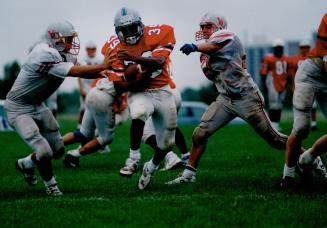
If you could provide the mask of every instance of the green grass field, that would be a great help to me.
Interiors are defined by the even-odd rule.
[[[1,156],[0,163],[0,227],[97,227],[138,226],[171,227],[175,226],[190,227],[244,226],[273,227],[285,226],[290,227],[327,226],[327,197],[317,180],[312,189],[295,193],[277,191],[275,185],[280,179],[283,166],[284,152],[272,149],[246,125],[229,125],[213,136],[209,142],[207,150],[200,163],[196,183],[176,186],[167,186],[163,183],[172,179],[181,171],[157,172],[151,185],[147,191],[140,191],[135,188],[139,173],[128,179],[120,177],[118,172],[127,156],[129,151],[129,124],[117,129],[115,140],[111,146],[112,153],[106,154],[97,154],[82,158],[81,163],[81,168],[77,170],[68,169],[63,166],[61,161],[54,161],[54,170],[61,189],[65,194],[61,197],[53,198],[45,196],[43,183],[39,181],[38,185],[34,187],[27,186],[20,175],[14,168],[14,160],[27,155],[31,151],[15,133],[0,133]],[[305,141],[305,146],[309,146],[316,139],[327,131],[327,125],[321,116],[318,124],[319,130],[311,134],[309,139]],[[71,117],[60,117],[61,133],[74,130],[76,123]],[[291,121],[289,113],[283,120],[282,127],[285,133],[289,133],[291,128]],[[189,145],[194,126],[183,126],[182,128]],[[148,146],[142,146],[142,162],[148,160],[152,154]]]

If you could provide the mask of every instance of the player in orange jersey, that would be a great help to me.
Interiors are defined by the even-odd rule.
[[[288,73],[290,77],[291,83],[292,94],[294,93],[295,83],[295,75],[298,68],[304,61],[308,58],[310,50],[310,42],[307,40],[302,40],[299,45],[299,52],[296,56],[289,57],[288,62]],[[311,112],[311,130],[317,130],[316,114],[317,104],[316,100],[313,104]]]
[[[287,57],[284,53],[284,41],[278,39],[273,42],[273,54],[269,54],[264,57],[261,68],[260,73],[263,78],[264,86],[266,86],[268,94],[269,117],[272,122],[273,127],[279,131],[279,124],[281,117],[281,113],[283,105],[284,100],[286,95],[287,75]]]
[[[143,189],[147,187],[150,182],[152,176],[160,163],[172,148],[174,144],[177,114],[175,101],[169,83],[170,78],[169,69],[169,56],[174,47],[175,41],[174,32],[172,27],[164,24],[160,25],[146,26],[143,24],[139,15],[136,11],[124,7],[118,11],[115,17],[114,24],[116,32],[116,36],[112,36],[104,46],[102,50],[104,53],[109,49],[118,53],[119,61],[113,64],[111,71],[108,75],[115,83],[116,89],[131,90],[128,101],[132,122],[130,136],[131,143],[130,158],[129,162],[136,162],[140,159],[140,154],[139,150],[145,122],[152,117],[156,135],[157,147],[154,155],[152,159],[144,164],[142,175],[138,183],[138,188]],[[128,65],[134,63],[139,64],[143,71],[148,72],[143,74],[146,80],[136,85],[130,86],[125,77],[124,71]]]
[[[295,168],[300,154],[302,141],[307,138],[310,128],[310,114],[313,102],[316,99],[323,113],[327,118],[327,82],[326,78],[327,70],[327,14],[325,14],[322,19],[318,31],[317,38],[314,49],[310,52],[309,57],[299,67],[296,73],[295,80],[295,89],[293,99],[294,114],[294,119],[292,132],[287,141],[285,164],[281,186],[286,188],[294,186]],[[322,151],[326,151],[326,145],[327,143],[326,136],[318,141],[314,148],[304,152],[299,161],[298,171],[306,177],[307,173],[305,167],[308,167],[304,164],[315,164],[314,160]]]

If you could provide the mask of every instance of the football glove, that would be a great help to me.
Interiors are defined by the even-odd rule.
[[[190,53],[198,51],[198,47],[194,44],[192,43],[190,44],[185,44],[180,48],[180,52],[181,50],[184,54],[189,55]]]

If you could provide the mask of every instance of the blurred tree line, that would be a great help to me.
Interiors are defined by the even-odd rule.
[[[10,63],[9,63],[4,66],[4,75],[1,77],[0,75],[0,99],[6,99],[6,96],[9,91],[13,85],[21,68],[20,64],[16,60]],[[79,90],[76,89],[71,92],[67,92],[59,93],[58,96],[58,112],[61,113],[77,113],[79,110]]]

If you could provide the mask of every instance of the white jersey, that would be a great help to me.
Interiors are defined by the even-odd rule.
[[[93,65],[102,64],[103,62],[103,58],[98,56],[91,58],[87,56],[83,59],[81,65]],[[86,94],[91,90],[92,84],[94,79],[86,79],[80,78],[82,84],[83,90],[84,90]]]
[[[211,35],[207,42],[211,43],[220,44],[228,43],[215,53],[208,55],[208,58],[202,58],[207,60],[201,64],[204,71],[210,69],[209,74],[215,75],[213,80],[216,86],[219,93],[232,96],[236,95],[237,96],[250,89],[258,89],[252,78],[245,68],[245,51],[241,42],[239,38],[233,33],[227,30],[219,30]]]
[[[36,45],[30,53],[22,67],[20,72],[11,89],[7,95],[7,100],[19,104],[40,104],[52,95],[62,83],[72,67],[76,62],[76,57],[69,54],[62,55],[55,49],[51,47],[46,43],[43,42]]]

